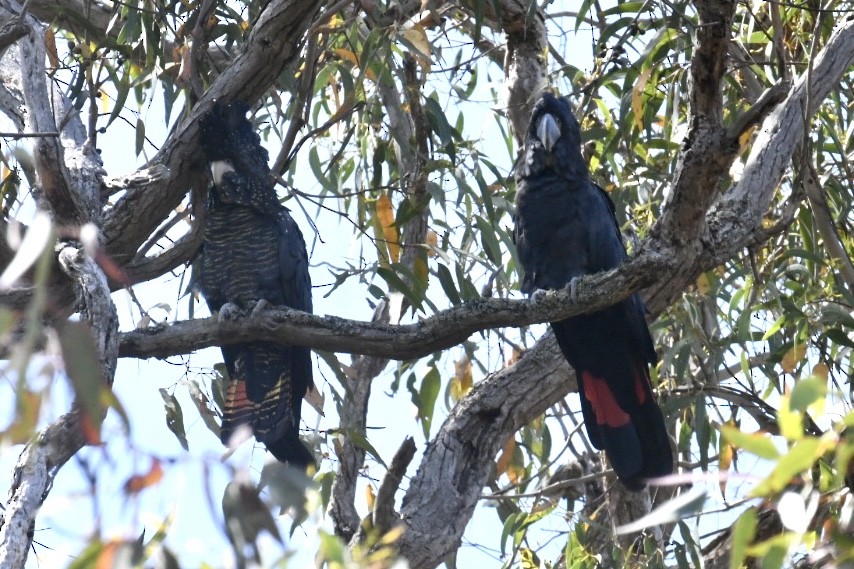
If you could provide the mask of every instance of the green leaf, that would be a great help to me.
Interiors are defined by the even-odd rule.
[[[269,509],[260,498],[258,491],[248,480],[236,480],[229,482],[225,488],[222,500],[222,509],[225,521],[226,531],[233,543],[246,544],[254,544],[262,530],[265,530],[281,544],[283,541],[275,521]]]
[[[216,413],[209,407],[209,400],[206,395],[202,392],[198,383],[194,380],[182,380],[188,389],[192,401],[196,407],[203,421],[208,429],[219,439],[220,435],[220,425],[217,419]]]
[[[424,98],[424,110],[432,131],[438,136],[443,147],[453,142],[454,136],[456,133],[448,121],[446,114],[436,100],[431,97]]]
[[[167,426],[173,433],[176,437],[181,445],[185,450],[189,450],[183,419],[183,412],[177,400],[174,395],[168,393],[166,389],[160,387],[159,391],[165,404]]]
[[[439,393],[441,385],[441,378],[436,366],[432,366],[422,380],[417,404],[419,413],[418,417],[422,423],[422,427],[425,439],[429,439],[430,429],[432,421],[435,403]]]
[[[771,495],[781,491],[791,482],[792,478],[810,469],[815,461],[820,456],[821,440],[816,438],[804,438],[793,445],[789,452],[780,459],[771,474],[750,493],[758,497]]]
[[[746,556],[747,547],[754,538],[756,533],[757,523],[757,514],[755,508],[750,507],[741,514],[733,526],[731,531],[732,539],[731,558],[730,567],[735,568],[740,568]]]
[[[496,237],[493,225],[479,215],[476,215],[475,218],[478,228],[483,246],[488,259],[496,265],[501,265],[501,251],[499,243]]]
[[[145,124],[140,117],[137,119],[135,135],[136,133],[135,146],[135,155],[139,156],[143,149],[144,144],[145,140]]]
[[[380,464],[385,467],[388,468],[386,464],[382,459],[379,453],[363,434],[354,430],[345,430],[343,432],[350,442],[366,452]]]
[[[66,321],[57,327],[65,368],[74,390],[76,400],[83,410],[91,427],[95,428],[101,424],[105,408],[101,390],[105,389],[101,367],[91,329],[87,323],[76,321]]]
[[[268,461],[263,465],[258,484],[259,491],[267,489],[266,495],[270,503],[278,507],[283,511],[290,511],[295,520],[304,520],[308,513],[306,507],[306,492],[316,484],[303,470],[286,465],[276,461]]]
[[[104,128],[109,127],[112,123],[120,114],[124,107],[128,95],[130,91],[130,82],[129,63],[123,69],[121,77],[118,76],[117,71],[113,66],[107,64],[105,67],[111,80],[111,83],[116,90],[116,98],[110,115]]]
[[[506,548],[506,543],[507,539],[510,535],[514,534],[517,528],[519,517],[524,518],[525,514],[524,512],[518,512],[509,515],[505,521],[502,530],[500,545],[501,554],[504,555]]]
[[[763,458],[772,459],[779,457],[779,453],[773,442],[771,436],[764,433],[745,433],[734,427],[729,425],[721,425],[720,429],[723,436],[730,444]]]
[[[788,321],[788,317],[785,315],[779,317],[769,329],[765,333],[762,338],[762,341],[766,341],[768,339],[781,329],[782,329],[783,325]]]
[[[794,410],[805,412],[808,407],[812,404],[825,396],[827,392],[827,386],[825,382],[818,378],[812,377],[800,380],[796,383],[791,394],[790,406]]]
[[[388,285],[390,290],[402,293],[413,306],[420,307],[422,297],[406,284],[394,270],[386,267],[379,267],[376,272]]]
[[[457,305],[461,304],[461,299],[456,289],[453,278],[448,267],[441,263],[437,263],[437,274],[441,287],[452,304]]]
[[[790,550],[791,546],[798,537],[792,532],[784,532],[773,537],[761,543],[748,547],[747,554],[762,559],[761,565],[762,569],[778,569],[782,568]]]

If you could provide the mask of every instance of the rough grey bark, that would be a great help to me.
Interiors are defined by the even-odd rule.
[[[707,118],[697,117],[690,126],[699,125],[686,143],[668,207],[652,235],[627,268],[585,279],[578,286],[580,306],[567,303],[564,293],[555,293],[539,304],[515,301],[485,301],[442,313],[431,323],[410,327],[374,326],[272,310],[266,317],[277,323],[276,337],[291,342],[298,336],[311,346],[389,356],[379,345],[395,343],[401,354],[419,341],[433,341],[461,322],[473,330],[482,329],[474,320],[485,319],[493,325],[514,325],[563,317],[618,300],[643,286],[653,315],[674,301],[702,271],[707,271],[770,235],[760,224],[810,115],[854,61],[854,19],[843,20],[816,61],[809,86],[801,76],[782,105],[764,120],[760,138],[755,144],[741,181],[723,195],[710,215],[706,209],[734,155],[726,142],[734,131],[723,132],[713,101],[698,100],[692,109],[705,110]],[[399,549],[414,567],[432,567],[458,548],[464,530],[490,476],[494,458],[507,438],[577,386],[550,333],[514,365],[489,376],[460,401],[429,445],[405,495],[400,517],[407,529]],[[108,251],[122,262],[141,263],[138,250],[183,197],[198,166],[193,148],[195,117],[206,110],[211,100],[205,97],[148,166],[132,175],[107,181],[104,195],[124,189],[128,191],[105,216]],[[246,50],[212,87],[206,97],[240,97],[253,100],[262,95],[278,72],[298,60],[299,46],[319,7],[319,2],[274,0],[255,25]],[[7,544],[8,555],[26,555],[27,533],[52,469],[82,443],[76,413],[70,413],[40,435],[39,442],[26,448],[16,472],[0,544]],[[540,19],[528,20],[528,1],[500,0],[501,13],[489,22],[508,33],[508,73],[509,113],[517,133],[528,119],[522,108],[534,99],[544,65],[536,46],[545,46]],[[151,353],[165,353],[151,338],[165,338],[175,331],[195,334],[186,349],[224,341],[224,334],[243,334],[242,340],[260,332],[249,322],[218,324],[202,322],[199,329],[176,327],[152,334],[134,333],[123,337],[125,354],[141,344]],[[91,303],[110,296],[102,274],[83,259],[78,274],[91,276],[91,282],[76,276],[72,261],[78,255],[67,252],[67,290],[92,291]],[[701,17],[708,21],[709,37],[697,41],[724,47],[719,23],[726,20],[731,2],[697,2]],[[111,319],[107,311],[88,310],[103,353],[105,380],[112,368]],[[708,70],[699,69],[695,86],[720,80],[722,55],[709,52]],[[57,196],[76,190],[74,176],[57,175]],[[713,168],[686,155],[703,147]],[[0,93],[0,102],[15,97],[12,88]],[[354,331],[364,332],[366,339],[347,340]],[[365,380],[363,401],[366,406],[371,381]],[[392,498],[396,487],[391,481],[383,494]],[[346,515],[348,527],[355,515],[351,502]],[[72,203],[70,216],[87,211]],[[364,408],[354,405],[354,417],[364,416]],[[43,159],[39,174],[52,175]],[[12,116],[22,116],[21,107],[7,109]],[[419,2],[405,2],[406,10],[417,9]],[[394,516],[383,508],[384,525]],[[169,261],[179,264],[185,249]],[[404,459],[394,475],[405,469]],[[23,303],[26,297],[8,295]],[[81,169],[92,173],[92,164]]]
[[[414,568],[431,568],[439,564],[445,555],[459,547],[464,530],[492,467],[492,461],[508,436],[536,417],[576,386],[567,365],[556,349],[552,338],[549,334],[513,366],[494,374],[479,384],[457,405],[430,444],[404,498],[401,516],[407,528],[399,548]],[[803,130],[803,121],[794,121],[785,103],[763,121],[763,133],[788,133],[754,144],[749,163],[739,183],[727,192],[716,210],[695,222],[710,224],[711,232],[701,243],[684,243],[685,231],[675,240],[670,232],[660,230],[644,246],[679,261],[676,274],[665,274],[646,291],[646,299],[654,316],[685,290],[685,283],[694,281],[701,272],[712,268],[768,235],[761,229],[761,219],[770,204],[771,194],[779,181]],[[841,22],[818,58],[813,75],[814,81],[812,105],[807,118],[854,61],[854,17]],[[801,101],[805,78],[801,77],[786,100]],[[690,257],[684,256],[685,249],[699,253]],[[695,227],[694,240],[701,238]],[[681,248],[673,242],[683,241]]]
[[[23,567],[28,554],[36,515],[50,489],[53,476],[84,444],[80,408],[76,401],[71,411],[49,426],[25,447],[14,470],[0,529],[0,567]],[[37,137],[34,151],[35,175],[43,194],[39,205],[49,210],[55,225],[69,225],[76,228],[85,223],[99,220],[100,203],[99,192],[102,171],[98,157],[87,144],[79,118],[72,114],[58,137]],[[92,332],[100,365],[102,384],[112,386],[118,352],[118,320],[104,273],[79,242],[61,241],[57,249],[58,267],[76,298],[73,308]],[[24,18],[29,33],[17,43],[20,64],[13,69],[4,69],[4,79],[10,79],[8,93],[15,94],[7,113],[14,116],[17,109],[26,108],[26,128],[31,132],[57,132],[66,108],[52,106],[51,102],[62,105],[63,98],[49,95],[44,66],[43,29],[33,18]],[[13,2],[4,2],[2,18],[21,13],[21,7]]]

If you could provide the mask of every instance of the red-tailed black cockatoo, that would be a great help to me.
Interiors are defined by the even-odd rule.
[[[581,131],[567,100],[545,93],[535,105],[522,152],[516,165],[516,204],[514,237],[523,275],[521,289],[523,293],[571,287],[575,278],[618,267],[626,258],[626,252],[615,215],[615,208],[607,193],[590,180],[587,165],[581,154]],[[561,350],[576,372],[583,416],[590,440],[596,448],[603,449],[620,480],[629,489],[640,490],[647,479],[671,474],[673,466],[672,452],[662,413],[652,392],[648,365],[656,363],[657,357],[645,318],[645,307],[637,294],[632,296],[606,309],[550,323]]]
[[[239,101],[225,105],[218,103],[200,121],[201,146],[209,164],[212,181],[207,205],[203,245],[196,266],[201,273],[195,279],[211,311],[226,319],[235,313],[256,311],[267,304],[285,306],[307,312],[312,312],[311,286],[305,242],[299,228],[277,196],[268,163],[268,155],[246,114],[250,108]],[[261,341],[222,346],[223,359],[229,375],[220,440],[226,445],[239,425],[249,425],[255,437],[280,461],[302,468],[315,463],[313,455],[300,440],[299,433],[302,399],[313,384],[310,350],[306,347]]]

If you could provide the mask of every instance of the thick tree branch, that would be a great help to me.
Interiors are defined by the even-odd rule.
[[[355,353],[402,360],[418,358],[457,345],[476,332],[492,328],[527,325],[557,320],[603,308],[621,300],[672,271],[667,255],[660,252],[648,252],[640,255],[616,270],[583,278],[577,284],[577,301],[573,304],[568,291],[549,291],[541,301],[501,299],[482,299],[469,302],[408,325],[394,325],[356,321],[332,316],[316,316],[288,309],[269,309],[255,318],[221,322],[215,317],[172,324],[164,327],[123,333],[121,337],[120,357],[166,357],[208,347],[262,339],[290,344],[301,344],[320,350]]]
[[[665,201],[657,228],[668,240],[679,244],[696,242],[698,230],[702,231],[702,221],[717,190],[722,176],[726,174],[738,150],[737,138],[729,138],[722,125],[722,83],[736,2],[732,0],[696,0],[695,5],[699,15],[699,24],[696,28],[696,43],[691,61],[691,76],[689,118],[689,130],[681,148],[671,191]]]
[[[215,99],[228,100],[241,99],[251,103],[264,94],[286,67],[294,65],[299,55],[304,36],[320,6],[315,0],[272,0],[259,17],[241,53],[216,80],[199,103],[179,125],[150,163],[134,174],[135,179],[154,178],[165,172],[167,176],[157,184],[147,184],[130,188],[108,213],[104,226],[105,245],[108,253],[121,264],[135,256],[137,249],[180,202],[201,170],[200,155],[196,141],[198,134],[198,121],[202,114],[207,112]]]
[[[54,221],[60,225],[80,226],[89,221],[97,219],[100,208],[97,200],[91,199],[81,191],[91,187],[76,187],[66,166],[65,153],[59,137],[38,137],[33,139],[32,145],[36,170],[43,195],[50,207]],[[45,57],[43,32],[40,24],[34,21],[29,22],[31,30],[27,37],[19,43],[22,67],[26,72],[21,74],[23,94],[27,109],[27,127],[30,132],[57,132],[57,123],[48,92],[44,61]]]
[[[517,141],[521,143],[528,124],[533,106],[542,89],[547,86],[546,52],[549,44],[542,9],[531,10],[531,2],[524,0],[502,0],[494,2],[468,1],[461,2],[471,14],[482,12],[488,25],[505,33],[507,41],[504,58],[506,112]]]
[[[479,384],[457,405],[425,452],[421,465],[405,496],[401,516],[407,527],[399,547],[415,568],[428,568],[438,565],[445,555],[459,546],[462,534],[490,472],[492,461],[508,436],[541,413],[575,386],[566,364],[557,351],[550,333],[515,364],[491,376]],[[658,284],[650,289],[646,299],[653,315],[669,305],[700,272],[714,267],[727,255],[735,255],[741,248],[754,244],[762,236],[761,219],[799,139],[803,125],[797,104],[789,110],[787,103],[803,91],[802,79],[785,102],[763,122],[764,143],[756,143],[741,181],[711,215],[696,220],[682,231],[696,231],[705,222],[712,228],[700,250],[687,256],[685,250],[676,251],[677,265],[674,272],[662,276]],[[851,64],[854,54],[854,17],[840,25],[819,57],[814,72],[815,80],[813,106],[819,104]],[[797,132],[786,136],[772,134],[791,131]],[[431,499],[437,495],[443,496],[443,500]],[[686,160],[680,160],[680,167],[684,168]]]
[[[763,122],[760,132],[747,159],[742,177],[735,187],[720,200],[710,226],[711,230],[727,233],[729,227],[737,227],[753,231],[760,230],[762,217],[770,205],[779,182],[790,163],[795,148],[803,139],[804,121],[810,119],[831,90],[837,86],[840,78],[854,63],[854,17],[849,16],[838,24],[828,41],[815,60],[811,74],[805,71],[791,89],[788,96]],[[749,222],[744,221],[743,216],[751,216]],[[808,98],[810,102],[810,108],[806,108]]]
[[[43,431],[34,442],[26,445],[15,468],[0,531],[0,567],[23,567],[32,539],[32,530],[36,514],[50,491],[52,480],[56,473],[85,443],[81,426],[81,409],[75,404],[73,409]],[[79,246],[65,245],[59,252],[59,263],[75,283],[81,316],[92,332],[102,372],[102,382],[108,387],[112,385],[118,353],[118,319],[105,276],[93,260],[86,256]]]

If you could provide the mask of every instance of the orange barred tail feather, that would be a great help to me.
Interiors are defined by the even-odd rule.
[[[246,382],[241,379],[228,379],[227,385],[220,436],[222,443],[227,446],[234,432],[239,426],[251,424],[251,419],[254,409],[254,404],[246,397]]]
[[[243,378],[247,360],[251,360],[253,366],[263,360],[264,350],[255,348],[251,358],[245,351],[237,357],[235,378],[229,379],[226,392],[225,405],[221,430],[221,441],[227,445],[235,430],[242,425],[249,425],[257,441],[264,444],[277,460],[301,468],[316,464],[313,455],[300,440],[298,427],[299,415],[295,416],[290,383],[290,373],[284,372],[280,373],[272,385],[257,382],[257,378],[265,374],[256,372],[250,385]],[[301,398],[295,402],[297,406],[301,404]]]

